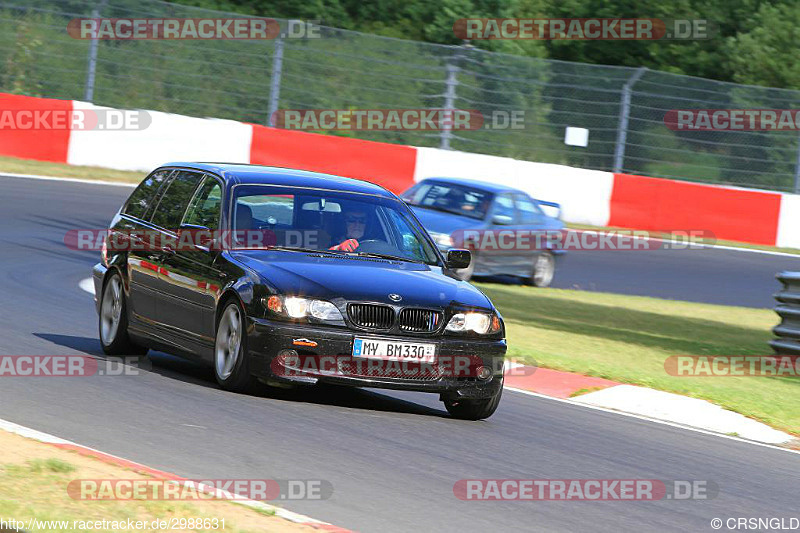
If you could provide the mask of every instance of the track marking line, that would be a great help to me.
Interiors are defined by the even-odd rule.
[[[703,434],[768,448],[800,455],[800,450],[796,450],[774,445],[746,439],[730,435],[723,434],[703,429],[635,414],[588,404],[584,404],[576,402],[570,399],[565,399],[557,398],[534,392],[505,386],[504,389],[510,391],[558,402],[565,403],[577,407],[595,410],[628,417],[681,429],[683,429]]]
[[[74,451],[83,455],[93,457],[102,461],[139,471],[163,479],[172,480],[186,487],[188,483],[192,483],[192,488],[197,488],[205,492],[223,496],[228,501],[261,511],[274,512],[274,515],[289,521],[328,531],[346,533],[351,530],[343,528],[297,513],[259,501],[250,500],[223,490],[201,484],[196,483],[171,473],[151,468],[139,463],[135,462],[85,446],[2,419],[0,419],[0,429],[28,438],[54,445],[60,448]]]

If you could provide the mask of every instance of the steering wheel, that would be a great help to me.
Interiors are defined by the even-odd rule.
[[[356,251],[377,253],[396,254],[398,250],[384,241],[376,239],[367,239],[369,240],[359,241],[359,245]]]

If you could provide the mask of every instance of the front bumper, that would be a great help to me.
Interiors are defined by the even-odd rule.
[[[251,373],[262,379],[270,379],[287,382],[314,383],[318,382],[359,387],[369,387],[437,393],[453,398],[478,399],[491,397],[502,387],[503,377],[502,368],[507,347],[505,339],[489,340],[453,337],[393,336],[354,331],[349,329],[301,324],[301,325],[252,317],[248,317],[248,347]],[[355,375],[347,371],[331,373],[307,372],[295,370],[287,373],[278,354],[291,349],[306,360],[331,361],[351,360],[355,337],[403,342],[431,343],[436,345],[437,361],[467,360],[476,361],[492,371],[488,379],[479,379],[470,372],[446,371],[440,376],[412,377],[396,377]]]

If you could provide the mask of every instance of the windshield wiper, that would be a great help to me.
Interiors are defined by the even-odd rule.
[[[269,250],[288,251],[306,253],[316,253],[332,255],[339,255],[342,253],[336,251],[315,249],[311,248],[280,246],[275,245],[273,246],[269,246],[265,249]]]
[[[384,259],[391,260],[395,260],[407,262],[418,263],[424,263],[424,261],[417,260],[404,257],[378,253],[372,252],[355,252],[356,255],[360,257],[367,257]]]

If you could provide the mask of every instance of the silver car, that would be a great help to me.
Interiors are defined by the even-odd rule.
[[[510,230],[514,231],[549,232],[561,231],[565,226],[558,216],[550,216],[543,210],[543,206],[556,209],[560,216],[560,204],[534,199],[523,191],[492,183],[456,178],[429,178],[417,183],[402,195],[441,250],[446,251],[455,245],[454,236],[465,230]],[[473,258],[469,267],[458,272],[462,279],[468,280],[475,276],[511,275],[522,278],[526,283],[540,287],[548,287],[553,279],[556,267],[556,258],[565,252],[554,247],[482,251],[478,249],[473,251]]]

